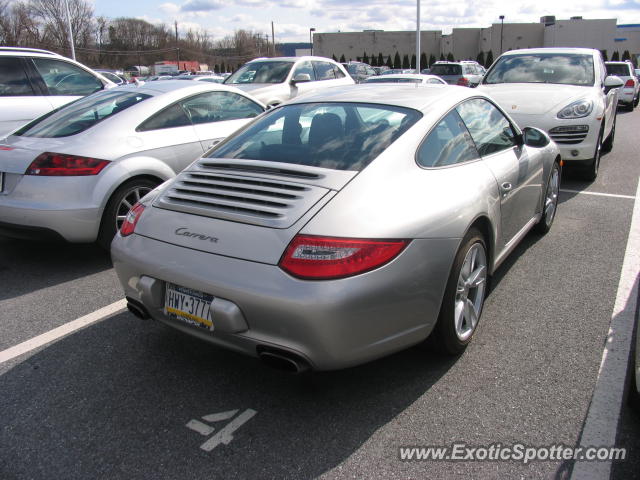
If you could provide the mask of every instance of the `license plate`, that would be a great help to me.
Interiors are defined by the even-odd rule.
[[[210,330],[214,330],[210,309],[211,303],[214,297],[212,295],[188,288],[168,283],[166,284],[165,305],[165,314],[174,319],[190,325]]]

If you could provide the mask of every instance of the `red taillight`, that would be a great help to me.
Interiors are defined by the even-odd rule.
[[[635,85],[633,79],[628,79],[625,84],[624,87],[625,88],[634,87]]]
[[[82,176],[97,175],[110,161],[93,158],[71,155],[47,152],[41,154],[31,163],[26,172],[26,175],[51,176]]]
[[[356,275],[380,267],[394,258],[406,247],[409,241],[403,240],[380,241],[376,240],[348,239],[301,235],[297,235],[289,244],[279,263],[280,268],[294,276],[305,279],[336,279]]]
[[[144,205],[140,203],[136,203],[131,209],[128,213],[121,227],[120,232],[121,236],[127,236],[133,234],[135,230],[136,225],[139,220],[141,215],[145,209]]]
[[[468,86],[469,84],[469,83],[468,79],[462,76],[462,77],[459,78],[457,82],[457,85],[462,86]]]

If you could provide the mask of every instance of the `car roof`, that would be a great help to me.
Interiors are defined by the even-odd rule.
[[[329,58],[324,57],[312,56],[301,56],[299,57],[263,57],[254,59],[246,63],[262,62],[273,61],[281,61],[294,62],[306,60],[324,61],[338,64],[333,60]]]
[[[252,95],[237,88],[222,84],[209,82],[202,82],[198,81],[188,82],[181,80],[167,80],[161,81],[146,82],[140,85],[130,84],[118,87],[118,91],[134,91],[149,94],[155,96],[178,91],[190,90],[194,94],[210,91],[225,91],[237,93],[249,98],[260,105],[264,106],[262,102],[251,96]]]
[[[19,54],[22,56],[49,57],[63,57],[59,54],[51,51],[40,49],[29,48],[23,47],[0,47],[0,55],[9,56]]]
[[[588,48],[558,47],[550,47],[548,48],[539,48],[523,49],[513,50],[505,52],[501,55],[505,56],[510,55],[525,54],[529,53],[533,54],[554,53],[566,53],[585,54],[592,55],[595,53],[600,51]]]
[[[472,89],[455,86],[424,85],[416,84],[404,84],[382,85],[373,83],[369,84],[365,83],[354,85],[348,85],[324,89],[297,97],[289,101],[285,105],[322,102],[367,103],[402,107],[409,108],[426,112],[429,107],[448,97],[453,104],[474,96],[478,96],[477,92]]]

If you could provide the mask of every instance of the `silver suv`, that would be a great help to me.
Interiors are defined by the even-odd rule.
[[[462,61],[458,62],[438,61],[433,64],[430,68],[430,74],[439,76],[449,84],[470,87],[476,87],[482,80],[484,73],[484,68],[478,63],[474,61]]]
[[[0,138],[24,124],[48,112],[72,101],[100,90],[113,87],[115,84],[82,64],[52,52],[36,49],[9,47],[0,47]]]
[[[640,96],[640,82],[635,75],[633,64],[625,61],[607,61],[605,64],[608,75],[614,75],[620,78],[625,84],[619,89],[618,96],[618,103],[624,105],[628,111],[632,111],[638,105]]]
[[[299,95],[324,88],[355,83],[346,71],[342,65],[330,59],[322,57],[305,56],[301,57],[285,57],[263,58],[256,59],[247,63],[225,80],[225,84],[236,87],[249,93],[269,107],[273,107]]]

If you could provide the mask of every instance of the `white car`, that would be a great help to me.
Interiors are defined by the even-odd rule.
[[[434,75],[418,74],[391,74],[387,75],[382,75],[369,77],[362,83],[382,83],[386,84],[391,83],[404,83],[425,84],[448,85],[445,81],[439,77]]]
[[[618,76],[624,83],[623,87],[619,89],[618,98],[618,103],[626,106],[627,110],[632,111],[638,105],[640,97],[640,82],[636,76],[633,66],[630,62],[622,61],[620,62],[605,62],[606,69],[608,74]]]
[[[498,102],[520,126],[534,126],[547,132],[560,148],[563,161],[568,165],[582,168],[585,179],[594,180],[598,174],[601,152],[612,149],[615,132],[616,110],[618,99],[618,88],[624,84],[620,78],[608,75],[600,52],[594,49],[576,48],[535,48],[509,51],[500,56],[487,72],[478,88]]]
[[[324,57],[302,56],[304,57],[287,57],[259,58],[247,63],[226,79],[224,83],[248,92],[269,107],[276,106],[302,94],[334,86],[354,84],[355,82],[346,71],[343,66],[332,60]]]
[[[48,112],[72,101],[100,90],[117,86],[102,75],[73,60],[45,50],[11,47],[0,47],[0,139],[15,129]]]

